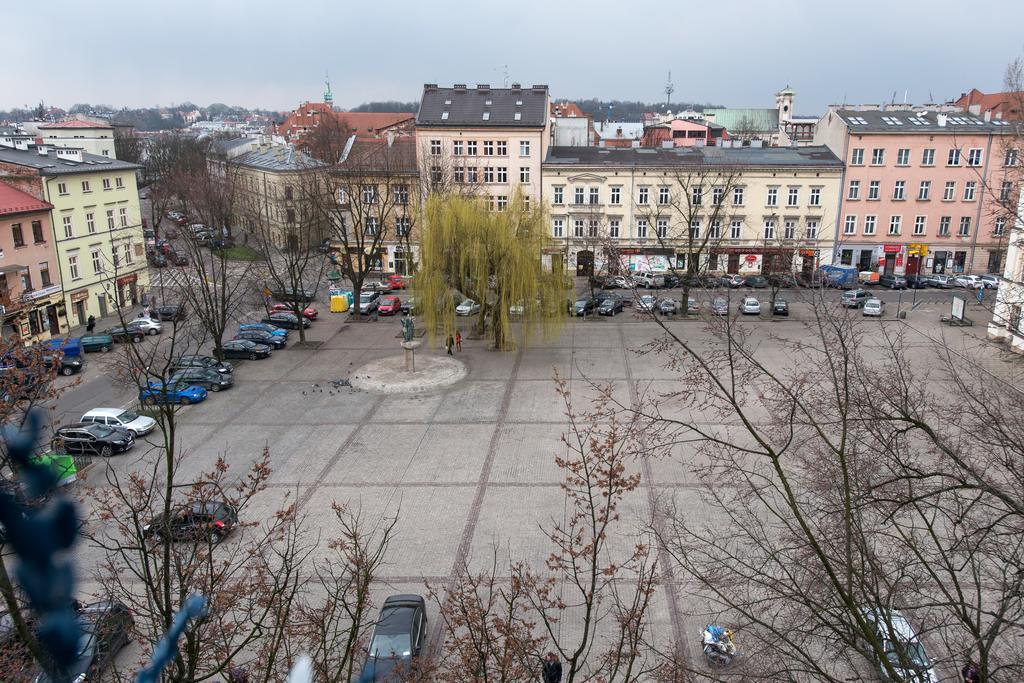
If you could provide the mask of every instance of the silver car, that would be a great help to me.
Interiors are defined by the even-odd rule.
[[[756,298],[750,297],[745,297],[742,301],[739,308],[740,312],[745,315],[759,315],[761,310],[760,303]]]
[[[656,304],[656,298],[652,295],[643,295],[636,304],[636,310],[639,312],[652,312]]]
[[[711,303],[711,314],[719,316],[727,316],[729,313],[728,300],[723,297],[715,297]]]
[[[131,331],[136,330],[140,331],[148,335],[159,335],[162,331],[162,325],[159,321],[144,317],[140,317],[127,324],[127,329]]]
[[[480,305],[471,299],[466,299],[455,308],[456,315],[463,316],[470,316],[479,313],[481,309]]]
[[[880,317],[884,314],[885,308],[885,303],[881,299],[875,298],[871,298],[864,302],[862,312],[862,316]]]

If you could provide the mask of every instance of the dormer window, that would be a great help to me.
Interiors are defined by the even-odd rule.
[[[487,106],[491,106],[492,105],[492,101],[489,99],[485,101],[485,105]]]
[[[482,120],[487,121],[489,120],[490,116],[490,112],[483,112],[482,116]]]
[[[518,112],[518,111],[514,113],[514,120],[518,121],[521,120],[521,116],[522,116],[521,112]]]
[[[516,106],[522,106],[523,103],[522,100],[517,100],[516,102]]]
[[[451,105],[451,101],[450,99],[446,99],[444,102],[445,105]]]
[[[441,119],[443,120],[447,120],[449,117],[449,113],[448,111],[444,111],[443,113],[442,111]]]

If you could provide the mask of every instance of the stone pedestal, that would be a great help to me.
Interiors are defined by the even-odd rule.
[[[415,373],[415,350],[421,346],[422,341],[413,340],[401,342],[401,345],[405,351],[405,370],[410,373]]]

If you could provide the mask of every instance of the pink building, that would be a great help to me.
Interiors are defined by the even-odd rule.
[[[728,138],[728,134],[723,126],[702,120],[674,118],[668,121],[652,124],[645,127],[641,142],[641,147],[663,147],[669,141],[673,147],[698,146],[696,145],[714,146],[719,145],[721,141]]]
[[[1010,172],[1018,160],[1009,146],[1013,130],[1005,121],[991,120],[959,112],[945,113],[907,110],[830,109],[817,124],[815,143],[826,145],[847,164],[837,221],[836,263],[892,274],[973,273],[1001,272],[1012,222],[1007,208],[1016,192]]]

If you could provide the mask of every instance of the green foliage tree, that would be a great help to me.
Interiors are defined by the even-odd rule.
[[[481,304],[481,311],[476,320],[477,332],[483,334],[489,328],[496,349],[509,350],[516,347],[511,324],[517,320],[521,323],[523,345],[539,330],[548,336],[557,332],[565,317],[570,287],[561,273],[544,272],[540,255],[548,242],[545,215],[541,208],[528,208],[521,196],[515,196],[504,211],[490,211],[482,198],[435,194],[427,201],[420,243],[420,268],[416,280],[416,291],[424,324],[433,341],[438,334],[453,334],[456,328],[455,307],[460,293]]]

